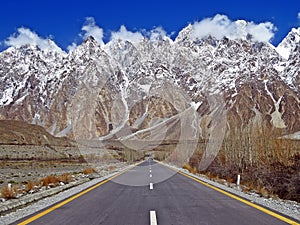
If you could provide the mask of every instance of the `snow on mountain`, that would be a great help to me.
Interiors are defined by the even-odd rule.
[[[298,28],[293,28],[283,40],[277,47],[276,49],[279,54],[286,60],[288,60],[293,51],[295,51],[296,47],[299,46],[300,40],[300,27]]]
[[[300,117],[299,100],[300,28],[292,30],[277,48],[268,43],[254,41],[247,34],[244,21],[237,21],[236,25],[246,38],[233,38],[208,36],[200,38],[195,38],[193,25],[189,25],[180,32],[174,41],[167,37],[145,38],[138,42],[132,43],[128,40],[116,39],[104,45],[99,45],[93,37],[88,38],[68,54],[55,48],[45,50],[33,45],[12,47],[0,53],[0,119],[14,119],[42,125],[50,132],[57,135],[73,135],[84,138],[114,135],[121,136],[131,136],[135,132],[150,131],[152,126],[157,127],[164,124],[174,125],[178,119],[177,114],[183,114],[191,107],[195,108],[200,115],[212,115],[213,111],[210,107],[210,96],[214,96],[214,104],[221,99],[220,105],[225,104],[230,124],[237,123],[243,126],[262,120],[268,125],[292,132],[300,131]],[[290,56],[282,58],[278,52],[286,56]]]
[[[59,65],[65,55],[63,52],[51,51],[45,51],[36,46],[28,45],[17,48],[11,47],[0,54],[1,88],[1,95],[0,105],[8,105],[25,96],[29,92],[38,92],[40,96],[41,101],[48,98],[48,93],[43,92],[47,85],[47,81],[54,78],[59,69]]]

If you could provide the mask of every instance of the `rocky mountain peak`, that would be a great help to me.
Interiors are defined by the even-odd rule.
[[[86,125],[95,122],[96,126],[91,137],[107,135],[129,127],[134,123],[134,131],[139,131],[150,128],[153,120],[162,121],[176,115],[171,100],[161,99],[167,96],[178,99],[184,95],[185,102],[181,104],[199,106],[200,111],[208,107],[206,98],[210,95],[217,95],[222,97],[231,116],[241,125],[245,126],[262,119],[271,126],[281,129],[286,129],[290,132],[300,130],[299,111],[299,65],[300,61],[299,52],[299,29],[293,29],[281,45],[293,50],[289,60],[282,59],[271,44],[251,41],[250,37],[242,39],[236,39],[224,37],[220,39],[210,36],[196,40],[193,35],[193,25],[188,25],[178,35],[174,42],[166,38],[159,38],[155,41],[146,39],[138,43],[121,40],[111,41],[105,45],[99,45],[93,37],[89,37],[81,44],[68,54],[59,52],[54,48],[47,51],[39,46],[23,46],[16,48],[10,48],[0,54],[0,118],[20,120],[41,125],[53,134],[60,135],[70,135],[73,127],[81,127],[78,121],[82,121],[84,129],[91,127]],[[241,30],[246,26],[245,21],[236,21]],[[291,104],[295,114],[288,114],[287,109]],[[165,82],[169,84],[168,92],[164,92]],[[209,110],[203,110],[199,115],[209,114]],[[162,107],[155,106],[159,101],[163,102]],[[92,115],[90,118],[81,115]],[[87,109],[95,110],[87,113]],[[173,92],[178,89],[182,92]],[[156,99],[154,104],[151,99]]]
[[[182,29],[178,34],[178,35],[175,40],[175,43],[179,44],[183,42],[189,40],[187,39],[192,39],[193,27],[192,23],[191,25],[190,23],[189,25]]]
[[[93,36],[88,36],[82,43],[83,46],[88,46],[89,48],[93,48],[99,45],[98,43]]]
[[[296,49],[296,47],[300,45],[300,27],[298,28],[292,28],[292,29],[279,45],[278,45],[276,49],[279,54],[286,60],[290,59],[289,58],[293,53]]]

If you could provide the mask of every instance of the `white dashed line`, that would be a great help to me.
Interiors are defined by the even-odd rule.
[[[153,183],[150,183],[150,190],[153,190]]]
[[[152,177],[152,174],[150,174],[150,177]]]
[[[157,223],[156,212],[151,210],[150,213],[150,225],[157,225]]]

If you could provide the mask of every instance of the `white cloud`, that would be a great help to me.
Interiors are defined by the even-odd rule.
[[[192,25],[193,29],[193,34],[192,34],[194,38],[201,38],[206,37],[210,35],[218,39],[220,39],[226,36],[231,39],[246,39],[248,33],[252,36],[253,40],[263,42],[269,42],[273,37],[276,30],[275,26],[271,22],[267,22],[256,24],[253,22],[247,22],[243,20],[232,21],[225,15],[216,14],[213,18],[206,18],[199,22],[196,22]]]
[[[270,22],[266,22],[258,24],[253,24],[255,23],[252,22],[248,23],[247,28],[248,33],[252,35],[254,40],[260,41],[263,42],[268,42],[274,37],[274,33],[276,30],[275,26]]]
[[[100,45],[104,45],[103,38],[104,34],[103,29],[96,24],[94,17],[86,17],[85,21],[81,29],[82,32],[78,34],[79,37],[85,40],[86,39],[90,36],[92,36]],[[68,51],[70,52],[76,49],[77,46],[76,39],[71,45],[67,46]]]
[[[144,37],[140,32],[134,32],[128,31],[124,25],[122,25],[119,30],[119,31],[111,33],[111,39],[112,41],[120,39],[120,40],[124,40],[129,41],[133,43],[137,43],[142,41]]]
[[[17,29],[17,33],[12,34],[9,38],[3,42],[7,46],[20,47],[24,45],[33,45],[37,46],[42,50],[46,51],[53,50],[61,52],[62,51],[51,39],[47,38],[43,38],[39,36],[34,32],[27,28],[22,27]]]
[[[103,29],[96,25],[95,19],[92,17],[87,17],[85,22],[81,29],[84,33],[84,34],[80,36],[84,37],[82,38],[85,39],[89,36],[93,36],[96,41],[100,44],[103,44]]]
[[[297,18],[300,20],[300,12],[298,12]]]
[[[168,37],[167,32],[161,27],[157,27],[155,28],[148,33],[150,41],[155,41],[159,40],[164,39],[167,37]]]

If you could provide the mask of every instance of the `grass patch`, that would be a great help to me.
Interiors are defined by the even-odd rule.
[[[64,173],[66,174],[59,175],[58,178],[59,182],[62,182],[66,184],[70,183],[72,180],[72,176],[68,173]]]
[[[96,173],[97,172],[96,169],[92,168],[87,168],[83,170],[83,174],[88,175],[86,174]]]
[[[32,181],[28,181],[25,187],[24,191],[28,193],[29,192],[35,188],[36,184],[36,182]]]
[[[12,199],[16,198],[16,197],[18,193],[18,189],[17,187],[10,184],[8,184],[8,185],[2,188],[1,191],[1,196],[5,199]]]
[[[52,185],[57,186],[59,182],[59,181],[58,177],[53,175],[48,175],[50,176],[45,177],[40,180],[41,185],[47,187],[50,185]]]
[[[194,167],[193,167],[189,164],[188,163],[184,165],[183,168],[184,169],[186,169],[191,173],[195,174],[199,171]]]

